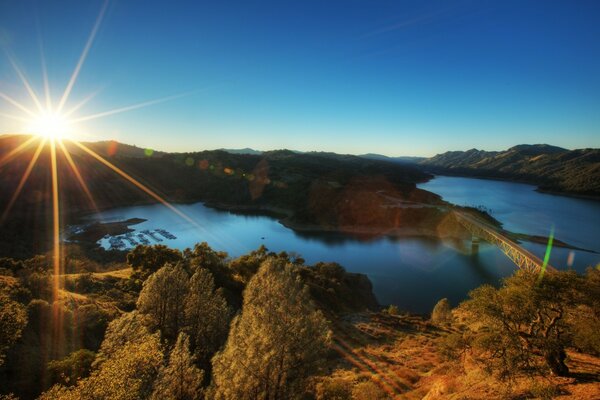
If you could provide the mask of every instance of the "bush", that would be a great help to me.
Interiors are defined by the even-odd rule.
[[[395,305],[391,305],[385,309],[384,312],[390,315],[391,315],[395,316],[399,314],[399,310],[397,306]]]
[[[352,388],[351,383],[341,378],[327,378],[318,384],[317,383],[316,392],[316,400],[345,400],[351,398]]]
[[[390,398],[379,386],[372,381],[365,381],[357,384],[352,390],[352,400],[386,400]]]
[[[92,364],[95,358],[95,353],[85,349],[81,349],[60,360],[56,360],[48,362],[48,369],[53,384],[54,383],[58,383],[69,386],[75,384],[78,379],[88,376],[90,372]]]
[[[453,318],[450,305],[447,298],[443,298],[436,304],[432,312],[431,320],[434,324],[441,325],[449,324],[452,322]]]

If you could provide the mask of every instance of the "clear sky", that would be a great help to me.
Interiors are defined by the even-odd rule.
[[[431,155],[448,150],[484,149],[497,151],[520,143],[547,143],[569,148],[600,147],[600,1],[447,1],[356,0],[192,1],[110,0],[103,19],[68,102],[73,105],[95,91],[100,92],[76,114],[92,114],[178,94],[186,95],[150,106],[81,123],[81,130],[92,139],[114,139],[135,145],[173,151],[230,148],[320,150],[355,154],[372,152],[390,155]],[[0,0],[0,43],[13,55],[40,95],[43,88],[40,46],[45,56],[52,97],[59,100],[104,3],[100,0],[46,1]],[[32,103],[6,56],[0,53],[0,91],[28,105]],[[0,116],[0,132],[18,132],[24,123]],[[19,110],[0,98],[0,114],[19,114]]]

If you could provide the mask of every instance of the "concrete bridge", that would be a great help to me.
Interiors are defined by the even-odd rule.
[[[538,272],[542,269],[543,261],[498,231],[496,227],[468,213],[462,211],[454,210],[453,212],[457,221],[473,235],[473,247],[476,248],[480,239],[497,246],[508,257],[522,270],[533,271]],[[548,264],[546,268],[549,271],[556,269]]]

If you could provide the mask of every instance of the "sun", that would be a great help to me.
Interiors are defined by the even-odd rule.
[[[71,122],[63,115],[59,113],[47,112],[43,112],[32,118],[26,127],[26,132],[49,139],[54,140],[59,140],[68,137],[71,130]]]

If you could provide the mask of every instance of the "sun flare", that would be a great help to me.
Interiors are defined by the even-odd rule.
[[[26,128],[27,132],[39,136],[49,139],[59,140],[68,137],[71,129],[71,122],[64,116],[59,113],[44,112],[31,119]]]

